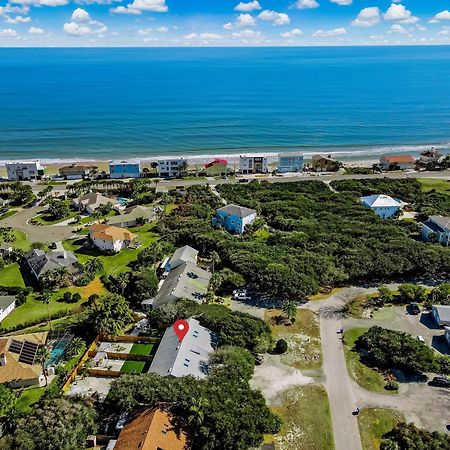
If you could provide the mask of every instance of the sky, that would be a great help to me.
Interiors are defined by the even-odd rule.
[[[240,2],[235,0],[0,0],[0,47],[71,46],[77,47],[90,46],[150,46],[154,47],[221,46],[274,46],[415,45],[450,44],[450,0],[250,0]]]

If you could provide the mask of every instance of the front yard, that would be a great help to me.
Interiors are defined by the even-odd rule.
[[[334,444],[330,411],[327,394],[324,388],[318,385],[309,385],[305,386],[298,386],[288,390],[283,395],[283,406],[271,408],[282,418],[283,423],[281,432],[272,438],[267,438],[267,442],[274,441],[277,450],[297,450],[301,449],[314,450],[334,450]]]
[[[20,268],[18,263],[13,263],[6,266],[2,269],[0,269],[0,286],[13,287],[11,286],[26,287],[21,273]]]

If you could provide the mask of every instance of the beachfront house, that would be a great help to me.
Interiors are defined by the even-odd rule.
[[[371,209],[380,217],[384,219],[390,218],[395,216],[401,208],[401,204],[396,200],[391,197],[386,195],[379,194],[377,195],[372,195],[359,198],[362,204],[362,205]]]
[[[411,155],[388,155],[380,157],[380,167],[384,170],[412,170],[415,168],[416,162],[415,158]]]
[[[142,304],[144,308],[157,308],[167,304],[173,304],[182,299],[187,299],[202,303],[206,296],[208,287],[212,274],[201,268],[191,261],[187,261],[173,269],[168,273],[154,299],[143,300]]]
[[[59,174],[66,179],[69,180],[81,179],[90,178],[96,175],[98,168],[97,166],[91,165],[74,164],[70,164],[70,165],[59,168]]]
[[[185,158],[170,158],[172,159],[159,160],[157,161],[158,165],[158,175],[163,178],[167,178],[178,177],[183,176],[186,172],[188,168],[188,160]]]
[[[321,155],[313,155],[311,162],[311,170],[315,172],[337,172],[340,168],[341,165],[340,162],[334,159],[329,155],[325,157]]]
[[[438,163],[439,161],[443,156],[444,155],[434,148],[430,148],[432,149],[425,150],[421,153],[419,159],[419,163],[425,166],[427,165],[434,164]]]
[[[124,248],[126,248],[138,237],[126,229],[105,224],[93,224],[89,231],[89,237],[94,246],[105,252],[111,252],[115,253],[119,252]]]
[[[432,311],[431,313],[436,323],[440,326],[450,326],[450,305],[433,305],[432,307]]]
[[[222,227],[231,233],[236,234],[242,234],[244,231],[246,226],[252,224],[255,220],[257,216],[257,212],[252,209],[232,204],[216,209],[216,214],[212,220],[213,226]]]
[[[122,214],[116,215],[107,220],[107,224],[110,225],[124,228],[129,227],[134,227],[138,225],[142,225],[148,223],[156,219],[156,213],[150,208],[139,205],[135,205],[137,206],[132,206],[123,210]]]
[[[89,215],[94,213],[101,205],[111,204],[114,209],[118,209],[120,205],[118,201],[115,199],[107,197],[97,192],[89,192],[80,198],[76,198],[72,201],[75,208],[77,208],[79,212],[84,212]]]
[[[15,304],[16,300],[14,296],[0,296],[0,322],[2,322],[14,309],[16,305]]]
[[[302,154],[288,153],[280,153],[278,156],[278,165],[277,169],[279,173],[300,172],[303,170],[304,158]]]
[[[40,180],[44,175],[44,168],[39,161],[31,161],[27,162],[22,162],[6,163],[7,179],[15,181],[25,181]]]
[[[110,178],[114,179],[139,178],[141,175],[141,163],[137,160],[132,159],[128,160],[115,160],[110,162],[109,165]]]
[[[176,420],[174,416],[170,413],[161,409],[154,409],[144,408],[135,412],[125,425],[121,430],[117,440],[112,440],[106,449],[123,450],[186,450],[190,447],[188,446],[189,438],[186,430],[180,426],[180,420]]]
[[[426,241],[432,242],[436,242],[440,243],[445,246],[448,246],[450,242],[450,217],[446,217],[439,215],[435,215],[433,216],[429,216],[428,220],[422,223],[421,232],[422,238]]]
[[[223,159],[219,159],[215,158],[212,162],[207,163],[204,167],[207,176],[223,176],[227,175],[228,171],[228,164],[227,160]]]
[[[268,173],[268,159],[266,154],[260,153],[262,154],[246,154],[240,155],[239,162],[239,172],[242,174],[249,174]]]
[[[189,325],[188,332],[180,343],[179,339],[172,326],[167,328],[159,345],[149,370],[149,373],[155,373],[163,376],[180,377],[189,375],[198,378],[205,378],[208,374],[210,358],[217,346],[217,337],[215,333],[200,325],[199,321],[190,317],[187,321]]]

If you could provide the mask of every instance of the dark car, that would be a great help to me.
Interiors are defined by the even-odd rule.
[[[414,315],[418,315],[420,312],[420,308],[416,302],[411,302],[408,306],[408,310],[410,314]]]
[[[429,385],[439,387],[450,388],[450,380],[447,378],[443,376],[436,376],[438,377],[434,377],[429,383]]]
[[[243,178],[238,180],[240,181],[238,182],[243,183],[247,183],[250,181],[247,179]]]
[[[52,242],[49,246],[50,249],[57,249],[57,244],[54,242]]]

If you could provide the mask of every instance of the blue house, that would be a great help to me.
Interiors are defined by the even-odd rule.
[[[282,173],[295,172],[299,172],[303,170],[304,159],[303,155],[299,154],[289,153],[278,154],[278,172]]]
[[[139,178],[141,174],[141,165],[139,161],[135,160],[116,160],[109,163],[110,178],[114,179],[135,178]]]
[[[450,245],[450,217],[446,217],[439,215],[429,216],[428,220],[422,223],[422,228],[421,233],[424,240],[427,241],[439,242],[443,245],[448,246]]]
[[[254,222],[257,214],[255,210],[231,204],[220,208],[216,212],[216,216],[211,220],[214,226],[222,227],[231,233],[236,234],[241,234],[245,231],[245,226]]]
[[[385,195],[369,195],[371,196],[361,197],[361,201],[362,205],[367,207],[371,209],[380,217],[384,219],[393,217],[401,208],[401,204],[396,200],[389,196]]]

